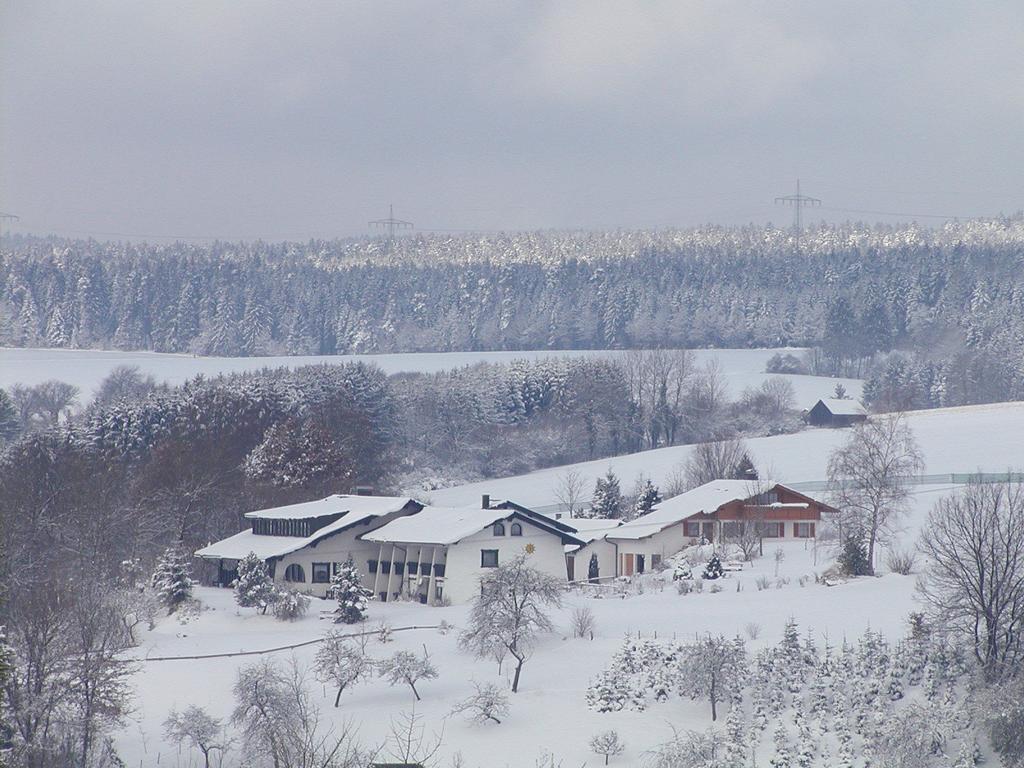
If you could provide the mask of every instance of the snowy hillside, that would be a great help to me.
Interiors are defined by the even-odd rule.
[[[1024,467],[1024,401],[913,412],[908,415],[908,423],[924,453],[926,474],[962,473],[980,470],[994,472]],[[829,451],[845,438],[842,430],[813,429],[794,434],[747,440],[754,462],[764,475],[786,482],[817,481],[825,479]],[[430,502],[443,505],[475,504],[485,492],[493,498],[509,498],[528,506],[541,507],[555,503],[554,488],[568,467],[554,467],[519,476],[490,480],[429,492]],[[658,483],[663,482],[688,456],[693,446],[676,446],[571,465],[583,477],[587,490],[591,489],[596,478],[611,468],[619,478],[623,488],[630,489],[636,478],[643,475]]]

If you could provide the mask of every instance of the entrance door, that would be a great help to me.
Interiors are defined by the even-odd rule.
[[[629,576],[634,574],[634,555],[630,553],[623,555],[623,575]]]
[[[714,541],[714,522],[704,522],[703,525],[703,537],[710,542]]]
[[[639,553],[636,557],[636,569],[637,573],[641,574],[645,572],[645,556]]]
[[[574,581],[574,564],[575,558],[570,555],[566,557],[567,577],[568,581]]]

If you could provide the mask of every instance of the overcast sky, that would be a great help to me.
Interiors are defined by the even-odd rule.
[[[275,239],[359,235],[394,202],[395,214],[425,230],[654,227],[789,221],[789,212],[771,204],[801,177],[804,192],[823,199],[825,207],[813,217],[897,220],[891,216],[850,214],[830,208],[961,216],[1015,212],[1024,206],[1024,2],[1002,2],[620,2],[261,2],[246,0],[188,2],[5,0],[0,6],[0,210],[21,215],[13,231]]]

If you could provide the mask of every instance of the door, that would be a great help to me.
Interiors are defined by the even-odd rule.
[[[630,553],[631,554],[623,554],[623,575],[629,576],[634,574],[634,555]]]
[[[571,555],[566,556],[567,578],[570,582],[574,581],[574,564],[575,558]]]
[[[645,573],[645,556],[639,553],[636,557],[636,572],[640,574]]]
[[[704,522],[703,525],[703,537],[710,542],[714,541],[714,522]]]

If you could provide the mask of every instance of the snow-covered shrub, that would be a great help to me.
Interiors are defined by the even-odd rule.
[[[693,591],[694,587],[693,582],[686,580],[675,581],[676,592],[680,595],[688,595]]]
[[[234,590],[236,603],[241,607],[256,607],[264,614],[277,596],[277,592],[264,561],[254,553],[251,552],[238,562],[237,570],[238,576],[231,586]]]
[[[916,562],[916,556],[913,550],[902,550],[893,548],[888,550],[887,554],[886,563],[887,567],[891,572],[902,575],[912,575]]]
[[[572,614],[571,623],[574,638],[584,638],[588,637],[593,640],[596,623],[593,611],[588,607],[582,606],[574,609]]]
[[[704,584],[703,579],[697,579],[693,581],[693,590],[698,593],[703,592]]]
[[[447,635],[453,628],[451,624],[445,620],[442,620],[437,627],[439,634],[443,635]]]
[[[760,624],[753,622],[749,622],[745,625],[744,629],[746,636],[751,640],[755,640],[760,636],[761,630]]]
[[[473,682],[474,693],[467,698],[457,703],[452,710],[452,714],[462,714],[472,721],[483,723],[490,721],[500,725],[502,717],[506,717],[509,711],[509,701],[507,692],[501,687],[493,683],[482,683]]]
[[[704,569],[702,574],[702,578],[708,580],[714,580],[723,577],[725,573],[718,555],[716,554],[711,557]]]
[[[762,591],[767,589],[770,587],[771,581],[766,575],[761,575],[754,581],[758,591]]]
[[[191,577],[190,555],[180,547],[172,546],[167,549],[158,560],[155,571],[152,577],[152,586],[156,592],[161,603],[168,609],[168,613],[172,613],[183,603],[191,597],[194,583]]]
[[[276,590],[272,605],[273,614],[277,619],[285,621],[293,621],[303,617],[306,613],[310,604],[310,597],[293,590]]]
[[[393,630],[390,624],[385,622],[381,622],[377,625],[376,634],[377,640],[382,644],[390,643],[393,639],[392,636]]]
[[[362,585],[361,576],[350,556],[338,569],[331,579],[330,596],[339,603],[335,611],[335,623],[353,624],[365,619],[369,600],[373,592]]]
[[[717,583],[713,583],[708,591],[713,594],[715,593],[719,593],[723,591],[723,589],[721,585]]]

